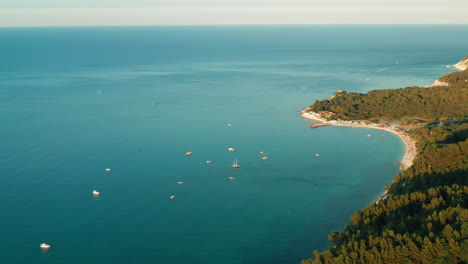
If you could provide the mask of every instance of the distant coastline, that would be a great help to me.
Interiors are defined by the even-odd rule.
[[[468,57],[465,58],[456,64],[452,66],[454,67],[454,68],[458,70],[463,71],[468,69]]]
[[[376,124],[369,124],[362,121],[350,121],[328,120],[324,118],[321,114],[313,112],[307,107],[301,111],[301,116],[307,119],[320,122],[327,125],[334,126],[338,126],[353,127],[373,129],[381,130],[386,131],[392,133],[396,135],[403,141],[405,148],[405,152],[403,157],[400,162],[401,166],[401,170],[405,170],[413,165],[413,162],[417,152],[416,143],[411,137],[411,136],[393,126],[379,126]]]

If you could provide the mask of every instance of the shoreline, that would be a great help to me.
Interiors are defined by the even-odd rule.
[[[460,71],[463,71],[468,69],[468,56],[467,58],[463,59],[459,62],[457,64],[453,65],[453,69],[454,68]]]
[[[400,160],[401,165],[400,169],[405,170],[413,165],[413,162],[417,152],[416,143],[411,137],[402,132],[397,131],[394,127],[390,126],[384,127],[380,127],[376,126],[357,123],[352,123],[349,121],[343,121],[333,120],[329,121],[323,118],[317,113],[310,112],[308,107],[301,111],[301,117],[311,120],[320,122],[327,125],[334,126],[356,127],[374,129],[386,131],[396,135],[403,141],[405,148],[405,152],[403,157],[401,161]]]

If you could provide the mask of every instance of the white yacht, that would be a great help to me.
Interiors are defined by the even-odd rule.
[[[51,246],[49,244],[45,243],[41,243],[40,246],[40,248],[45,249],[49,249]]]

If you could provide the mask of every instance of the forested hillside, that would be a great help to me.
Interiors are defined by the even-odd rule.
[[[467,85],[463,78],[467,77],[468,71],[442,76],[442,80],[449,83],[450,87],[419,88],[415,87],[391,90],[373,91],[366,94],[340,92],[331,100],[317,101],[312,107],[313,111],[331,111],[337,114],[332,118],[340,118],[348,120],[377,119],[400,121],[418,120],[441,121],[445,122],[429,125],[421,125],[411,131],[413,138],[417,141],[418,153],[413,166],[397,175],[389,189],[388,196],[356,213],[351,217],[350,222],[342,231],[333,231],[329,238],[331,244],[329,250],[322,252],[315,251],[313,259],[304,260],[302,264],[329,264],[333,263],[376,264],[382,263],[391,264],[401,263],[416,264],[468,263],[468,125],[466,116],[468,112]]]
[[[338,91],[332,99],[318,100],[310,107],[313,112],[328,111],[335,113],[332,119],[355,120],[372,120],[376,119],[388,122],[393,122],[398,121],[404,123],[433,122],[441,120],[463,120],[467,118],[468,110],[468,95],[466,91],[468,87],[468,71],[458,72],[445,75],[440,78],[441,81],[449,83],[451,87],[434,87],[430,88],[410,87],[398,89],[374,90],[364,94],[354,92]]]

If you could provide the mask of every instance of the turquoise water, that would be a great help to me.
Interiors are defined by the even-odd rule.
[[[396,136],[380,131],[335,127],[307,129],[312,122],[298,117],[299,110],[339,89],[364,92],[368,90],[430,84],[436,77],[451,71],[444,66],[455,63],[468,54],[468,26],[213,26],[205,27],[0,28],[0,134],[2,150],[0,154],[0,192],[4,201],[0,204],[0,263],[299,263],[301,259],[312,256],[312,250],[327,248],[327,236],[332,229],[340,229],[354,212],[374,201],[399,170],[393,162],[402,158],[404,146]],[[38,248],[42,241],[53,245],[47,253]],[[236,170],[228,167],[237,158],[241,167]],[[97,199],[91,193],[94,188],[102,193]],[[262,149],[270,159],[260,160]],[[236,153],[227,152],[228,147],[238,148]]]

